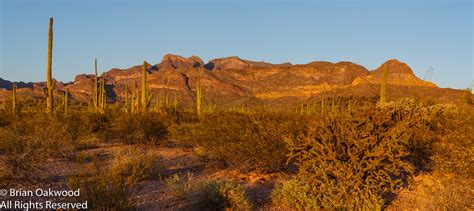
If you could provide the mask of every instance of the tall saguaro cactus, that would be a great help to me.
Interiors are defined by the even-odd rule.
[[[148,103],[147,101],[148,97],[147,88],[147,69],[147,65],[146,61],[144,61],[142,67],[142,72],[141,77],[142,75],[141,84],[141,107],[143,112],[146,112],[148,107]]]
[[[321,115],[324,115],[325,109],[325,103],[324,96],[322,96],[321,99]]]
[[[105,78],[104,73],[102,73],[100,86],[99,103],[99,109],[101,113],[105,112],[106,104],[106,97],[105,82]]]
[[[380,104],[386,103],[386,93],[387,85],[388,71],[386,66],[383,71],[382,81],[381,85],[380,96]]]
[[[197,115],[200,116],[202,115],[203,103],[203,94],[202,89],[201,82],[200,78],[197,79],[196,96],[196,107]]]
[[[97,59],[95,59],[95,70],[94,83],[93,90],[94,88],[93,93],[93,101],[94,107],[96,110],[99,104],[98,99],[98,81],[97,64]]]
[[[137,84],[135,80],[134,82],[132,91],[131,108],[131,113],[133,114],[137,113],[138,107],[138,95]]]
[[[67,87],[64,94],[64,115],[66,116],[68,115],[69,103],[69,92]]]
[[[126,113],[127,112],[128,114],[129,108],[129,95],[128,84],[126,84],[125,87],[125,103],[124,108]]]
[[[12,85],[12,111],[15,116],[16,110],[16,100],[17,102],[16,95],[16,91],[17,87],[15,82],[13,82]]]
[[[48,47],[47,68],[46,82],[47,86],[47,112],[53,112],[53,92],[54,86],[52,78],[52,57],[53,37],[53,18],[51,17],[49,21],[49,28],[48,43]]]

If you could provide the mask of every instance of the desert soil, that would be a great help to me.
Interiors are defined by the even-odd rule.
[[[283,175],[276,173],[268,174],[242,173],[238,171],[221,168],[219,169],[212,167],[202,159],[198,158],[192,148],[171,141],[166,147],[152,146],[146,147],[150,150],[157,152],[163,159],[162,161],[166,169],[161,177],[165,178],[174,174],[185,175],[189,172],[193,174],[191,182],[195,182],[224,179],[235,181],[244,186],[249,197],[253,204],[260,208],[268,207],[270,194],[277,180],[281,179]],[[123,149],[130,146],[123,144],[99,144],[97,148],[84,150],[77,153],[70,158],[52,159],[48,160],[40,167],[36,169],[35,178],[28,184],[22,184],[16,185],[12,188],[27,190],[34,190],[37,188],[59,190],[69,190],[67,178],[73,175],[84,169],[86,164],[80,164],[76,162],[78,154],[95,155],[102,160],[110,160],[114,155],[117,150]],[[173,209],[177,209],[184,208],[188,205],[187,201],[174,198],[168,192],[167,187],[161,179],[144,181],[131,191],[131,196],[129,200],[134,207],[140,210]],[[59,202],[69,202],[72,201],[64,198],[57,198],[49,197],[45,198],[31,197],[7,197],[6,200],[39,201],[49,200]]]

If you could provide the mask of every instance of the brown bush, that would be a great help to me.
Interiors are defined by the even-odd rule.
[[[294,136],[289,136],[285,139],[289,147],[289,159],[295,162],[299,168],[299,174],[276,190],[274,194],[276,202],[284,206],[311,209],[321,208],[332,209],[381,208],[384,204],[383,198],[396,192],[410,177],[414,171],[414,165],[410,161],[412,143],[418,135],[429,129],[421,110],[423,107],[410,103],[400,103],[377,108],[368,108],[351,113],[324,117],[311,123],[308,133]]]
[[[141,143],[162,144],[167,136],[168,132],[166,125],[168,121],[166,117],[154,112],[150,112],[146,113],[134,114],[123,113],[114,117],[111,123],[110,133],[116,138],[127,143]]]
[[[290,116],[271,114],[246,114],[231,112],[219,112],[205,115],[197,124],[187,125],[183,125],[172,130],[174,138],[190,143],[200,149],[202,155],[206,158],[229,167],[237,168],[247,171],[255,170],[272,171],[280,170],[285,167],[287,149],[283,140],[283,136],[289,134],[297,134],[302,127],[304,119],[299,120]]]

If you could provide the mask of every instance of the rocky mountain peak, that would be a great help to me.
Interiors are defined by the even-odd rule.
[[[414,75],[414,74],[411,68],[405,63],[399,61],[395,59],[390,59],[385,62],[373,72],[378,73],[383,73],[383,71],[386,67],[390,74],[391,73],[405,74]]]
[[[250,64],[236,56],[233,56],[229,57],[221,58],[210,60],[208,64],[206,64],[206,68],[210,70],[220,70],[229,69],[244,70],[249,68]]]
[[[201,58],[198,57],[194,55],[188,58],[183,57],[178,55],[170,54],[166,54],[163,58],[162,62],[158,65],[159,68],[168,69],[184,69],[195,68],[204,67],[204,63]]]

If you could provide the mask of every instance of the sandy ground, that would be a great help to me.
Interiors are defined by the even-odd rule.
[[[192,148],[174,143],[169,143],[166,147],[153,146],[147,146],[148,149],[154,151],[162,157],[162,161],[166,169],[163,175],[163,179],[174,174],[185,175],[189,172],[193,174],[193,182],[205,181],[222,179],[233,180],[243,185],[250,199],[257,208],[268,207],[270,194],[278,178],[281,178],[281,174],[266,174],[244,173],[234,170],[213,168],[204,161],[196,156]],[[113,157],[115,151],[128,147],[126,144],[101,144],[96,148],[81,151],[69,158],[53,159],[48,160],[35,171],[35,176],[29,184],[18,184],[8,188],[28,190],[34,190],[38,188],[58,190],[69,190],[67,178],[75,174],[79,171],[84,168],[86,164],[79,164],[76,160],[79,153],[92,155],[95,154],[100,159],[106,161]],[[131,191],[130,203],[136,208],[140,210],[175,209],[184,209],[188,204],[187,200],[177,199],[168,193],[167,187],[162,179],[144,181]],[[58,202],[71,202],[71,199],[66,198],[17,196],[2,198],[8,200],[15,200],[39,202],[43,202],[47,200]]]

